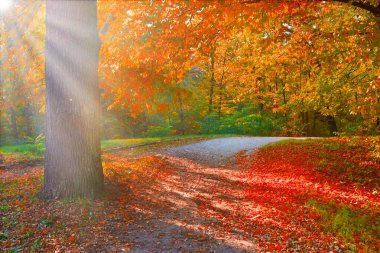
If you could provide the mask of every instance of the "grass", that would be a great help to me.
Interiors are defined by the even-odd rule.
[[[337,233],[350,250],[355,251],[357,250],[355,243],[356,241],[360,240],[363,244],[368,246],[376,243],[374,235],[380,235],[380,223],[379,214],[370,209],[366,210],[361,209],[355,210],[352,206],[339,203],[339,204],[332,200],[328,203],[324,203],[313,199],[309,199],[308,206],[321,217],[321,223],[329,232]],[[363,252],[376,252],[365,246]]]
[[[42,160],[44,155],[45,150],[45,146],[42,142],[37,144],[24,144],[16,145],[4,146],[0,146],[0,155],[1,155],[7,160],[13,160],[22,163],[37,162]]]
[[[316,138],[310,138],[306,137],[303,139],[286,139],[282,140],[267,144],[267,145],[260,147],[260,149],[269,149],[282,146],[285,145],[300,144],[315,143]]]
[[[101,144],[102,148],[102,150],[108,150],[113,148],[124,147],[128,147],[142,144],[146,144],[158,142],[172,141],[179,140],[188,139],[209,138],[224,137],[228,135],[188,135],[186,136],[174,136],[154,137],[142,138],[122,139],[102,140]]]
[[[231,136],[232,135],[189,135],[187,136],[170,136],[158,137],[140,138],[120,139],[102,140],[101,145],[102,151],[106,151],[115,148],[124,148],[131,147],[136,145],[149,144],[159,142],[166,142],[180,140],[189,139],[212,138]],[[30,161],[37,162],[42,160],[44,155],[45,149],[44,143],[36,142],[37,143],[4,146],[0,146],[0,154],[4,155],[6,159],[7,158],[11,158],[20,161]]]

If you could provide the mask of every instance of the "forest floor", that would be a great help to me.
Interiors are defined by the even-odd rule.
[[[106,193],[102,198],[94,200],[82,199],[71,199],[48,201],[39,200],[35,195],[42,187],[43,170],[41,166],[27,165],[13,161],[9,167],[6,160],[0,170],[0,215],[0,251],[9,252],[165,252],[368,252],[380,252],[380,246],[380,143],[379,139],[353,138],[312,139],[308,140],[286,140],[260,148],[253,152],[242,151],[233,156],[238,150],[251,150],[277,139],[247,138],[228,138],[207,141],[163,150],[161,144],[132,149],[121,149],[105,152],[103,158],[106,186]]]

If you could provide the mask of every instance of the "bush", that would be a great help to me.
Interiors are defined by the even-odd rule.
[[[157,126],[149,126],[147,131],[146,134],[147,137],[153,137],[168,136],[171,134],[172,128],[170,125],[161,125]]]
[[[200,126],[202,134],[230,134],[253,135],[257,136],[270,135],[274,135],[278,133],[279,129],[276,125],[274,119],[268,116],[264,116],[258,113],[250,113],[250,109],[248,107],[247,109],[231,114],[219,119],[217,114],[211,114],[207,116],[197,124],[201,125]]]

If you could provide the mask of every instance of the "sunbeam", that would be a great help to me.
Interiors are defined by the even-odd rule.
[[[11,0],[1,0],[0,3],[0,12],[4,12],[10,9],[13,4],[13,1]]]

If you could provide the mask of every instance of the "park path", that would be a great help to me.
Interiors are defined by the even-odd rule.
[[[223,166],[235,163],[234,162],[234,155],[244,150],[251,152],[255,149],[273,142],[289,139],[289,137],[230,137],[228,138],[220,138],[198,142],[177,147],[166,149],[161,153],[170,156],[185,158],[203,165],[218,166]]]
[[[209,140],[167,149],[158,152],[157,156],[162,159],[172,168],[171,173],[162,180],[158,180],[153,184],[143,185],[141,195],[127,206],[128,215],[134,219],[129,225],[126,234],[121,236],[129,243],[129,252],[255,252],[256,246],[254,242],[254,235],[243,231],[237,225],[236,221],[245,217],[236,206],[244,205],[244,194],[245,184],[240,176],[240,169],[233,160],[234,155],[244,150],[251,151],[266,144],[286,139],[281,137],[232,137]],[[241,220],[245,227],[251,222],[247,220]],[[233,224],[228,225],[228,220],[234,220]]]

